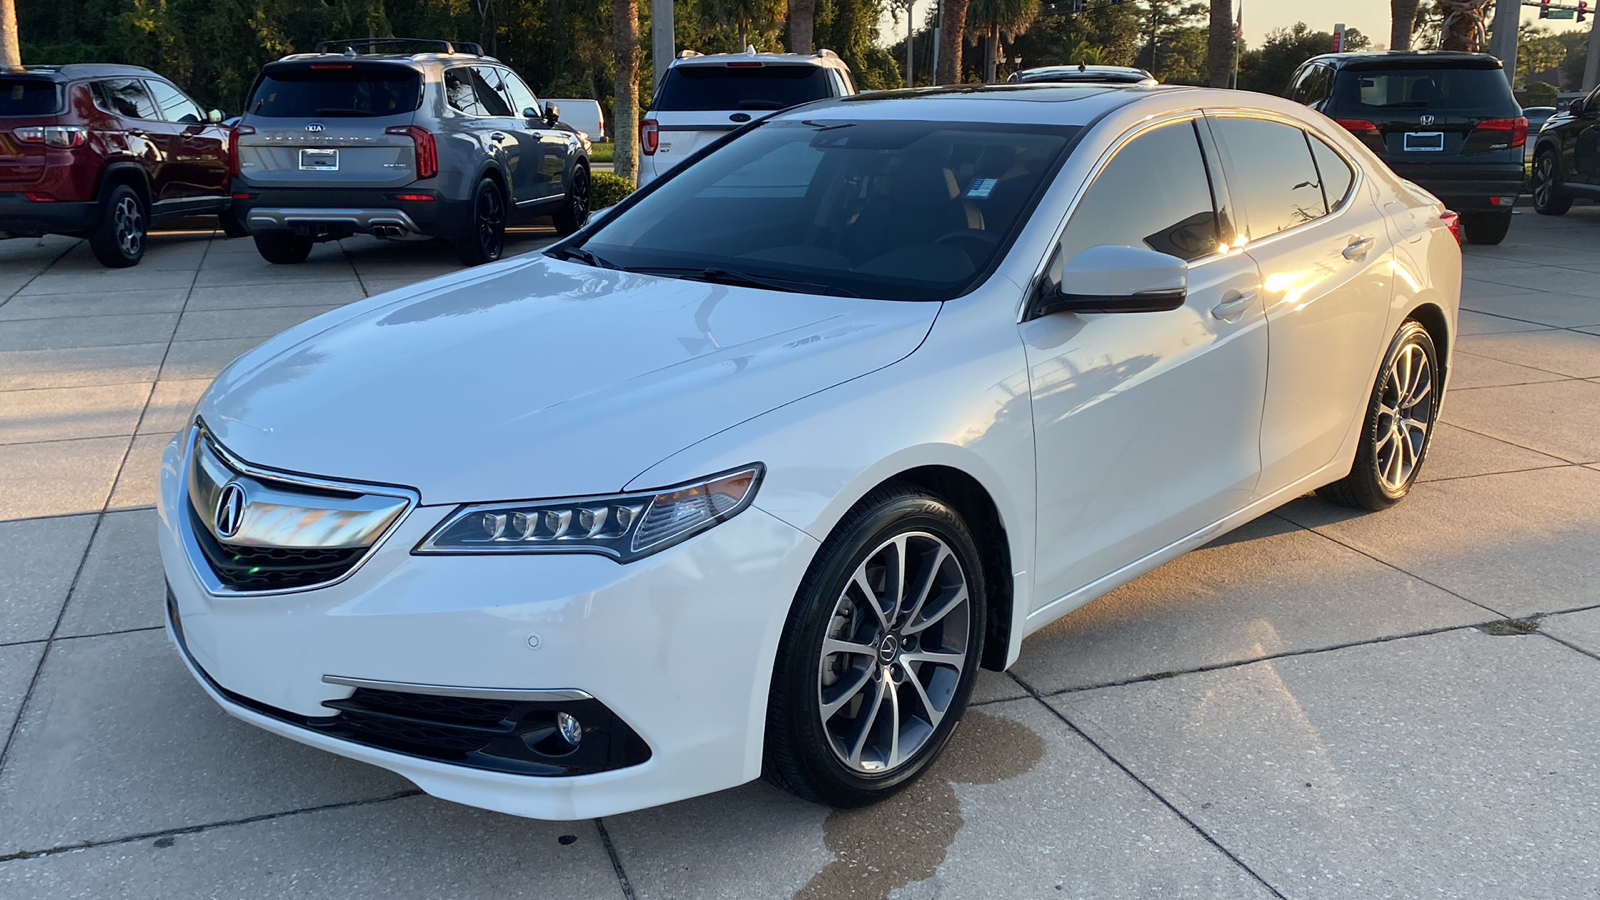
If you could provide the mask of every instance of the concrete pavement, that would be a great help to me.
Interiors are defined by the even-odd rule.
[[[160,632],[161,577],[152,546],[155,459],[211,378],[233,357],[274,333],[340,304],[457,268],[447,246],[354,240],[320,246],[303,267],[268,266],[247,242],[198,233],[158,235],[141,267],[101,270],[79,241],[0,241],[0,762],[0,898],[81,897],[897,897],[1600,897],[1600,431],[1600,207],[1582,205],[1560,220],[1520,212],[1505,245],[1469,249],[1456,377],[1421,485],[1395,510],[1361,516],[1305,497],[1113,593],[1031,638],[1012,674],[984,673],[976,706],[934,772],[905,794],[872,809],[831,813],[758,784],[645,812],[586,822],[544,823],[471,810],[425,797],[398,777],[272,736],[227,718],[190,681]],[[516,235],[512,253],[541,247],[549,233]]]

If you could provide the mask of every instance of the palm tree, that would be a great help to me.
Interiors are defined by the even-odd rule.
[[[1019,34],[1025,31],[1039,13],[1040,0],[969,0],[967,11],[967,26],[980,35],[984,52],[984,81],[991,84],[997,80],[997,53],[999,37],[1002,31]]]
[[[816,0],[787,0],[787,16],[789,35],[789,51],[810,55],[812,49],[815,18]]]
[[[1411,39],[1417,15],[1419,0],[1390,0],[1391,20],[1391,34],[1388,49],[1402,51],[1411,49]]]
[[[750,46],[750,34],[752,30],[763,33],[775,30],[778,19],[784,12],[783,0],[702,0],[702,14],[708,20],[708,24],[732,24],[739,34],[739,50]]]
[[[0,0],[0,68],[21,68],[20,45],[16,11],[14,0]]]
[[[1208,47],[1208,83],[1212,88],[1224,88],[1229,87],[1237,38],[1231,0],[1210,0],[1210,13]]]
[[[962,50],[965,40],[965,30],[969,0],[943,0],[939,27],[938,62],[936,81],[940,84],[957,84],[961,82],[962,64]]]
[[[614,137],[613,173],[637,182],[639,161],[637,147],[639,66],[640,62],[638,0],[612,0],[613,25],[614,85],[613,133]]]
[[[1473,52],[1478,52],[1487,41],[1484,9],[1494,0],[1439,0],[1445,14],[1440,44],[1440,49]]]

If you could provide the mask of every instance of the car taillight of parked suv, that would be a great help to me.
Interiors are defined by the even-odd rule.
[[[702,54],[683,50],[669,67],[640,126],[639,186],[658,178],[698,150],[754,119],[803,103],[858,93],[847,65],[832,51],[822,50],[813,55],[756,53],[753,48],[742,54]]]
[[[1460,214],[1466,238],[1470,243],[1499,244],[1509,230],[1513,208],[1524,182],[1524,157],[1529,125],[1513,95],[1500,60],[1490,55],[1440,51],[1327,54],[1307,61],[1296,72],[1290,83],[1289,97],[1321,111],[1358,137],[1398,174],[1429,191]]]
[[[228,139],[217,110],[206,113],[172,83],[148,69],[118,65],[78,64],[0,70],[0,238],[55,234],[86,237],[96,258],[107,267],[133,266],[143,257],[151,222],[168,217],[217,214],[229,235],[241,234],[231,217],[227,165]]]
[[[293,55],[267,65],[257,79],[236,129],[237,151],[233,161],[235,213],[253,236],[262,257],[273,263],[301,263],[316,243],[362,233],[397,240],[443,237],[452,241],[463,264],[481,264],[501,257],[506,224],[550,215],[559,234],[572,234],[587,221],[590,197],[587,146],[576,131],[560,125],[558,108],[540,102],[516,73],[472,44],[413,39],[360,39],[321,42],[314,53]]]

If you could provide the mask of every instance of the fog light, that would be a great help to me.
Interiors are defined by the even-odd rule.
[[[558,731],[563,740],[572,747],[577,747],[582,739],[582,732],[580,723],[576,718],[564,712],[556,714],[556,722]]]

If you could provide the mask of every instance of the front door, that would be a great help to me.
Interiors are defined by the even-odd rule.
[[[1259,439],[1267,360],[1267,337],[1256,264],[1248,255],[1228,248],[1196,120],[1183,119],[1146,128],[1121,147],[1090,184],[1064,232],[1060,249],[1063,261],[1092,246],[1110,244],[1152,249],[1189,260],[1188,296],[1182,308],[1166,312],[1109,314],[1054,313],[1020,325],[1028,357],[1036,436],[1038,499],[1036,610],[1244,508],[1254,499],[1260,464]]]

